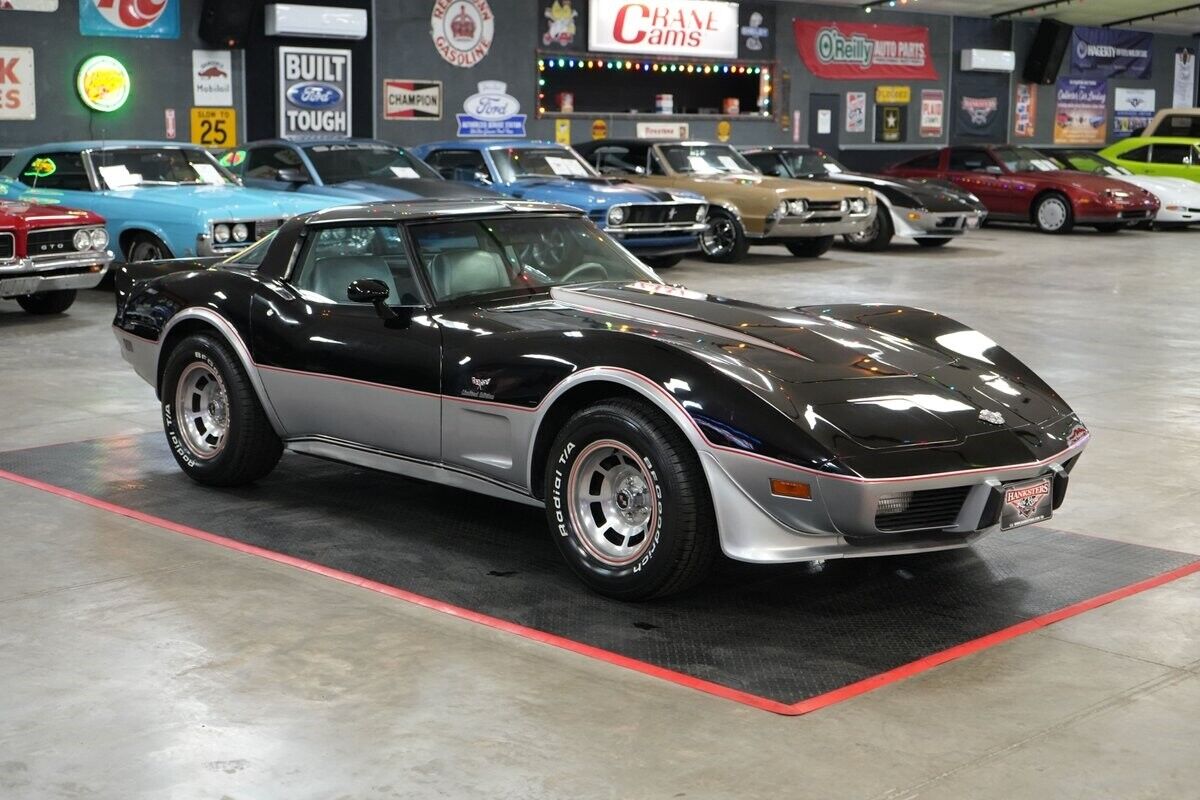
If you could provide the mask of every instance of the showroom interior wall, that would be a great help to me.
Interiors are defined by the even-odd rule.
[[[1109,143],[1115,140],[1112,131],[1112,117],[1115,89],[1120,88],[1133,88],[1154,89],[1157,108],[1169,107],[1173,96],[1174,56],[1176,48],[1183,47],[1197,48],[1199,38],[1190,36],[1178,36],[1156,33],[1153,38],[1151,79],[1139,80],[1120,77],[1108,79],[1107,94],[1108,118],[1106,122]],[[1053,146],[1056,99],[1056,86],[1050,85],[1038,87],[1035,136],[1028,139],[1014,139],[1010,129],[1009,138],[1018,143],[1040,146]],[[1037,30],[1037,23],[1019,22],[1014,25],[1013,43],[1018,69],[1012,78],[1013,88],[1021,80],[1020,70],[1028,54]],[[1070,53],[1064,56],[1059,78],[1069,75]]]
[[[50,141],[98,138],[160,139],[165,137],[165,109],[175,109],[178,142],[190,141],[189,109],[193,106],[191,50],[211,48],[200,40],[197,32],[201,0],[183,0],[181,7],[181,34],[179,39],[156,39],[84,36],[80,34],[78,0],[61,0],[58,11],[50,13],[19,11],[0,11],[0,46],[34,48],[37,118],[29,121],[0,120],[0,147],[16,147]],[[131,97],[122,109],[106,114],[88,110],[79,100],[74,86],[77,67],[88,57],[103,53],[119,58],[131,75]],[[242,51],[233,51],[233,85],[235,108],[242,110]]]

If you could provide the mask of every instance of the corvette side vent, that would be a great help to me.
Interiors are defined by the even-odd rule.
[[[876,527],[881,531],[893,532],[919,530],[935,530],[953,526],[970,490],[970,485],[951,488],[895,493],[882,496],[878,499],[875,521]]]

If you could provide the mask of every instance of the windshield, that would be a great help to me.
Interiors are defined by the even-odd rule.
[[[795,176],[815,176],[840,174],[847,171],[837,160],[818,150],[808,151],[785,151],[783,155],[791,174]]]
[[[660,148],[674,172],[685,174],[757,174],[757,170],[739,153],[728,145],[665,145]]]
[[[1061,168],[1055,161],[1035,149],[1026,147],[998,147],[993,149],[993,153],[1005,166],[1008,170],[1014,172],[1037,171],[1044,172],[1057,171]]]
[[[1095,153],[1084,151],[1067,151],[1069,152],[1055,154],[1055,159],[1062,168],[1095,174],[1117,177],[1132,175],[1130,171]]]
[[[506,183],[524,177],[591,177],[598,174],[570,148],[494,148],[491,153],[502,179]]]
[[[659,282],[655,275],[584,219],[558,216],[544,216],[431,223],[412,227],[414,242],[438,300],[444,302],[466,297],[499,294],[525,294],[544,291],[547,287],[605,282]]]
[[[306,146],[304,150],[324,183],[331,184],[372,178],[431,179],[441,179],[434,170],[419,159],[400,148],[379,144],[332,144]]]
[[[107,189],[117,189],[144,186],[200,185],[228,186],[237,185],[236,181],[207,151],[197,148],[169,148],[139,147],[95,151],[91,153],[91,159]]]

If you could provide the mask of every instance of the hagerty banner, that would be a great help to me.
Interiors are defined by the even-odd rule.
[[[1153,34],[1136,31],[1106,28],[1074,27],[1070,44],[1071,62],[1070,74],[1078,77],[1147,79],[1151,78],[1152,66]]]
[[[1094,79],[1060,78],[1057,83],[1056,92],[1057,102],[1053,140],[1055,144],[1104,145],[1106,141],[1107,93],[1107,81]]]
[[[919,26],[883,25],[794,19],[793,24],[798,51],[809,71],[819,78],[847,80],[882,78],[903,78],[917,80],[936,80],[938,75],[932,60],[928,28]]]

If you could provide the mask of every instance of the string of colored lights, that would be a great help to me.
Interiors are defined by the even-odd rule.
[[[582,58],[560,57],[556,58],[539,58],[537,62],[539,73],[555,69],[571,70],[586,69],[596,69],[702,75],[758,75],[760,82],[760,109],[770,106],[771,83],[770,68],[756,65],[720,63],[652,62],[602,58]],[[544,105],[546,78],[538,77],[538,115],[547,113]]]
[[[656,72],[671,72],[713,74],[760,74],[769,79],[769,69],[760,66],[716,63],[705,64],[695,63],[667,63],[636,61],[616,59],[552,58],[538,60],[538,71],[557,68],[566,69],[599,69]]]

